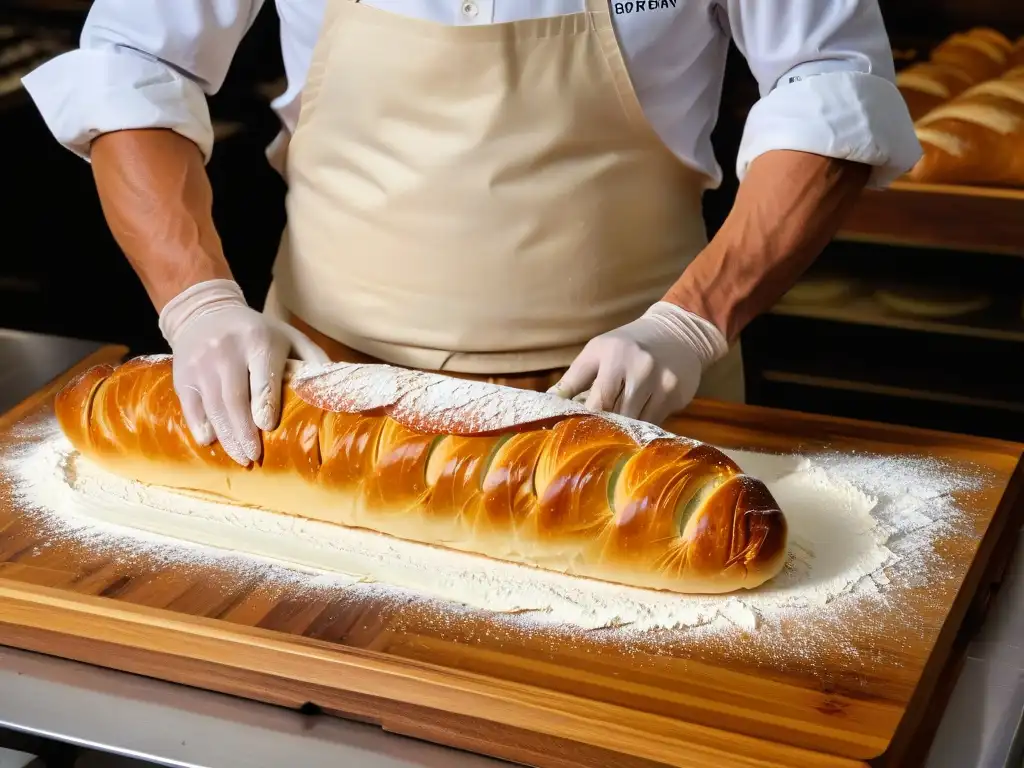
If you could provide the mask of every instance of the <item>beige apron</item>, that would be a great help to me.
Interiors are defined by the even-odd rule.
[[[653,131],[643,114],[618,45],[607,0],[588,0],[584,13],[485,26],[455,27],[406,17],[347,0],[330,0],[311,64],[298,124],[287,150],[288,225],[275,266],[268,311],[300,319],[306,327],[363,355],[404,366],[464,374],[500,375],[564,369],[590,338],[637,318],[668,289],[707,242],[700,207],[705,178],[679,161]],[[742,366],[738,347],[707,375],[701,395],[742,400]]]

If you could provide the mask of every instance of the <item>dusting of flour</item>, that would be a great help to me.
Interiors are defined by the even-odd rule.
[[[613,424],[641,445],[663,437],[694,442],[674,435],[652,424],[605,412],[597,413],[578,402],[547,393],[380,364],[329,363],[321,366],[304,365],[293,369],[291,384],[300,398],[322,409],[330,411],[364,412],[383,409],[389,417],[415,429],[442,434],[465,434],[473,432],[501,432],[517,426],[572,416],[598,417]]]
[[[760,589],[721,596],[682,596],[581,579],[257,509],[231,505],[133,482],[111,475],[77,454],[51,420],[41,425],[16,455],[0,456],[21,506],[49,520],[59,535],[86,539],[130,553],[150,552],[187,562],[230,558],[232,562],[275,563],[324,588],[390,590],[450,605],[453,610],[476,609],[514,617],[519,623],[583,631],[605,629],[629,633],[669,630],[754,633],[793,618],[813,620],[844,607],[883,602],[898,588],[925,582],[937,564],[932,543],[962,522],[951,492],[973,488],[980,478],[932,460],[852,454],[779,455],[726,451],[747,473],[764,480],[788,518],[791,548],[784,572]]]

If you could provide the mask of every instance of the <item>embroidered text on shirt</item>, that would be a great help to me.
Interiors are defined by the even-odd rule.
[[[632,2],[616,2],[612,3],[613,10],[616,15],[629,14],[636,12],[653,11],[676,8],[678,0],[635,0]]]

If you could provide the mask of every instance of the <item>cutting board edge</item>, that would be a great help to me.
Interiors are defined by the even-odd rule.
[[[980,628],[988,608],[991,595],[1001,581],[1012,557],[1017,538],[1005,534],[1024,525],[1024,456],[1017,464],[942,627],[918,683],[887,749],[873,762],[877,766],[902,766],[904,759],[920,748],[922,737],[926,736],[928,746],[955,685],[955,680],[943,680],[946,670],[959,667],[972,637]],[[972,610],[977,613],[970,622]],[[926,732],[920,731],[923,723]]]
[[[61,590],[0,579],[0,644],[297,709],[312,704],[322,710],[380,724],[383,729],[413,735],[444,731],[444,717],[469,718],[480,726],[534,734],[538,738],[597,751],[600,761],[526,763],[544,768],[604,768],[613,754],[618,766],[670,766],[685,768],[715,764],[708,759],[730,760],[729,765],[786,766],[818,766],[842,768],[865,765],[862,758],[839,756],[744,735],[547,690],[534,691],[529,685],[492,680],[499,690],[482,691],[478,675],[430,669],[429,665],[406,660],[399,662],[371,651],[345,649],[307,638],[284,638],[276,632],[210,621],[183,621],[172,612],[141,606],[125,606],[103,598],[67,594]],[[329,683],[338,677],[343,666],[344,683]],[[507,754],[491,754],[502,759],[515,759]],[[240,660],[244,653],[251,654],[247,664]],[[386,698],[373,692],[387,689]],[[418,735],[450,746],[460,746]]]
[[[790,430],[796,424],[803,432],[815,427],[823,427],[823,442],[827,443],[836,439],[891,446],[929,449],[954,447],[971,454],[986,453],[997,454],[1015,463],[1024,458],[1024,443],[991,437],[958,433],[907,425],[784,409],[767,406],[735,403],[696,398],[687,409],[669,417],[662,426],[669,431],[703,440],[700,435],[690,435],[686,425],[706,423],[739,431],[749,428],[749,422],[758,421],[765,430],[776,431],[780,421],[785,421]],[[731,445],[728,440],[717,440],[713,443],[720,447],[747,450],[743,444]],[[796,446],[793,450],[802,450],[803,446]],[[897,438],[906,442],[897,442]]]

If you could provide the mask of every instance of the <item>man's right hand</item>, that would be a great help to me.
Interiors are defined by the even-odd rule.
[[[306,362],[328,362],[326,354],[295,328],[249,308],[238,285],[233,281],[212,216],[213,195],[201,150],[189,139],[169,129],[133,129],[105,132],[91,143],[92,166],[103,210],[111,231],[141,280],[160,315],[160,327],[174,354],[173,381],[188,426],[196,441],[205,446],[218,439],[227,455],[244,466],[261,458],[259,431],[273,429],[278,423],[284,371],[290,349]]]
[[[329,363],[329,357],[303,334],[285,323],[257,312],[248,306],[239,286],[232,280],[216,279],[194,284],[169,301],[160,313],[160,329],[172,349],[174,386],[188,426],[198,444],[207,445],[217,439],[230,458],[244,466],[260,459],[261,447],[258,430],[272,430],[278,424],[283,377],[290,350],[301,360],[316,363]]]

